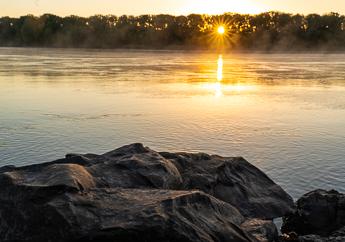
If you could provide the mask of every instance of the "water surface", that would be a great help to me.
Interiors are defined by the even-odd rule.
[[[13,164],[17,166],[48,161],[63,157],[65,153],[102,153],[131,142],[141,142],[157,151],[179,151],[215,153],[226,156],[242,156],[260,168],[296,198],[314,188],[337,189],[345,193],[345,54],[223,54],[196,52],[158,51],[111,51],[28,49],[11,49],[1,48],[0,53],[0,165]]]

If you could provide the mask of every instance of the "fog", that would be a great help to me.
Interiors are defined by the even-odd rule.
[[[345,49],[345,17],[336,13],[331,13],[323,15],[314,14],[306,15],[295,15],[277,12],[268,12],[255,15],[229,13],[221,15],[204,15],[194,14],[186,16],[158,15],[124,16],[105,15],[97,15],[86,18],[76,16],[60,17],[55,15],[47,14],[38,17],[29,15],[16,18],[4,17],[0,18],[0,46],[33,47],[94,48],[136,48],[159,49],[208,49],[262,51],[336,51]],[[221,37],[214,31],[220,24],[226,28],[226,33]]]

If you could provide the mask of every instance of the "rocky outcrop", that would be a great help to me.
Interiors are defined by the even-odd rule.
[[[248,219],[243,223],[241,224],[241,228],[245,231],[253,236],[257,241],[262,242],[274,242],[278,240],[278,233],[277,228],[273,222],[272,221],[256,219]]]
[[[292,237],[286,236],[285,239],[282,239],[281,242],[343,242],[345,241],[345,237],[344,228],[341,229],[330,234],[329,236],[323,237],[322,236],[313,234],[305,235],[298,236],[297,233],[295,239],[290,238]]]
[[[290,214],[284,218],[282,232],[287,233],[295,232],[299,236],[298,241],[313,242],[322,241],[328,242],[345,241],[345,195],[333,190],[329,191],[321,190],[316,190],[306,194],[299,199],[296,203],[297,208],[295,212]]]
[[[227,158],[221,157],[216,155],[179,153],[159,153],[174,163],[179,171],[183,179],[183,189],[198,189],[203,191],[231,204],[239,209],[244,216],[254,218],[271,219],[280,217],[292,211],[293,203],[292,199],[281,187],[276,184],[268,177],[264,173],[241,157]]]
[[[124,189],[120,188],[108,189],[91,189],[86,193],[75,193],[67,192],[63,189],[56,188],[56,193],[48,197],[43,197],[39,190],[28,190],[26,194],[22,191],[14,193],[6,199],[1,199],[1,223],[0,237],[5,241],[83,241],[110,241],[191,241],[222,241],[237,242],[254,241],[249,234],[245,233],[238,225],[244,221],[244,217],[239,213],[237,209],[208,195],[198,191],[176,191],[143,189]]]
[[[275,241],[277,233],[272,221],[266,219],[281,215],[292,210],[293,205],[292,200],[284,191],[263,173],[242,158],[226,158],[204,154],[170,153],[158,153],[140,144],[132,144],[101,155],[87,154],[68,154],[66,158],[47,163],[22,167],[7,166],[0,169],[0,242],[24,241],[35,242],[121,241],[178,241],[199,241],[250,242],[254,241],[269,242]]]

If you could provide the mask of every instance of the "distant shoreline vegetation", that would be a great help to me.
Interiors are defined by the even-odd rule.
[[[113,49],[118,48],[185,49],[218,49],[276,51],[322,50],[326,51],[345,50],[345,16],[335,13],[331,13],[323,15],[313,14],[308,15],[290,14],[278,12],[269,12],[255,15],[228,13],[221,15],[206,15],[192,14],[187,16],[153,15],[130,16],[98,15],[87,17],[70,16],[62,17],[50,14],[45,14],[39,17],[28,15],[17,18],[5,17],[0,17],[0,47],[47,47],[70,48],[102,48]],[[219,25],[225,25],[227,35],[216,37],[215,28]]]

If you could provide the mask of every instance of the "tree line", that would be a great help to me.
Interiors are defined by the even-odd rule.
[[[45,14],[39,17],[31,15],[16,17],[0,17],[0,46],[46,47],[105,48],[186,48],[198,49],[225,48],[243,50],[313,50],[317,49],[328,50],[334,50],[345,49],[345,16],[337,13],[331,13],[322,15],[314,14],[305,15],[276,12],[267,12],[255,15],[228,13],[221,15],[206,15],[192,14],[187,16],[153,15],[130,16],[98,15],[87,17],[72,16],[62,17],[50,14]],[[221,24],[225,26],[227,33],[223,36],[218,36],[215,32],[216,27]]]

